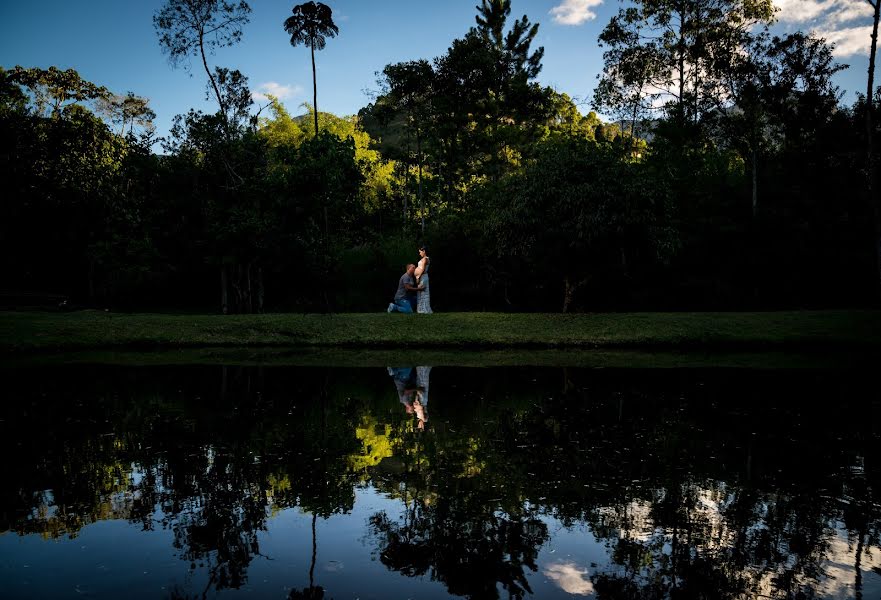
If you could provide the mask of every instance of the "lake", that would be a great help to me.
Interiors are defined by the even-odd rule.
[[[475,598],[879,598],[881,584],[881,382],[866,365],[706,366],[699,367],[557,366],[478,367],[406,364],[327,367],[277,363],[156,365],[32,363],[0,367],[6,390],[0,411],[3,454],[0,517],[0,569],[4,598],[187,598],[220,597],[340,599]]]

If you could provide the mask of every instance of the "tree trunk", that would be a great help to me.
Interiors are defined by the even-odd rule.
[[[562,312],[564,313],[568,313],[574,298],[575,290],[575,286],[568,275],[564,277],[564,290]]]
[[[252,263],[249,262],[246,268],[246,276],[247,280],[246,291],[246,295],[247,311],[250,315],[254,313],[253,297],[252,288],[251,274],[252,268]]]
[[[406,164],[405,187],[404,185],[405,191],[403,201],[403,230],[405,233],[407,229],[408,213],[408,202],[411,177],[410,166],[411,155],[410,136],[410,127],[407,128],[406,146],[407,150],[406,153],[407,159]]]
[[[318,125],[318,117],[317,94],[316,68],[315,64],[314,45],[314,41],[311,46],[311,53],[313,77],[313,100],[314,118],[315,136],[317,137],[319,132]]]
[[[229,314],[228,295],[228,278],[227,265],[221,265],[221,309],[223,315]]]
[[[317,544],[316,527],[317,515],[313,511],[312,528],[312,553],[311,564],[309,574],[309,585],[310,591],[314,586],[314,570],[316,562],[317,552]]]
[[[858,534],[859,538],[855,554],[855,561],[854,565],[855,577],[854,584],[855,600],[862,600],[862,575],[861,562],[863,551],[864,539],[865,535],[861,528]]]
[[[258,266],[257,271],[257,295],[256,304],[258,313],[262,314],[264,310],[264,282],[263,271],[262,266]]]
[[[757,212],[757,151],[754,147],[751,152],[752,172],[752,214],[755,219]]]
[[[95,276],[94,277],[95,269],[95,259],[90,257],[88,261],[87,279],[87,283],[88,295],[90,304],[95,304],[95,286],[94,282]]]
[[[417,150],[418,172],[418,191],[421,219],[421,233],[424,241],[425,229],[425,215],[423,199],[423,176],[420,129],[417,127],[416,133],[417,139]]]
[[[881,299],[881,198],[877,197],[876,173],[877,169],[874,153],[874,132],[873,113],[874,75],[879,23],[879,16],[881,16],[881,0],[868,1],[874,7],[873,24],[869,62],[866,104],[866,133],[867,137],[866,148],[866,183],[867,197],[870,204],[870,214],[873,218],[873,245],[875,265],[875,271],[874,275],[876,291],[876,299]]]
[[[678,46],[678,55],[679,83],[678,112],[679,127],[684,128],[686,120],[686,113],[684,96],[686,83],[685,80],[685,36],[686,16],[683,8],[679,10],[680,24],[679,22],[680,32]]]
[[[224,123],[226,122],[226,112],[222,97],[216,82],[208,66],[204,46],[204,32],[200,31],[199,36],[199,44],[200,52],[204,68],[214,91],[221,111],[223,115]]]

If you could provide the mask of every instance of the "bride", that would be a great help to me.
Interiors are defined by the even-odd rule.
[[[428,255],[426,246],[422,245],[418,250],[420,258],[416,268],[415,273],[419,287],[424,288],[423,291],[418,292],[417,301],[417,313],[426,314],[432,313],[430,302],[429,275],[428,274],[430,263],[430,259]]]

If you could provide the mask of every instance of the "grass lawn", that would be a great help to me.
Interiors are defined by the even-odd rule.
[[[881,311],[816,311],[713,313],[615,313],[569,314],[441,313],[430,315],[409,315],[378,313],[319,315],[314,314],[208,315],[130,314],[91,311],[67,313],[0,312],[0,353],[98,349],[133,349],[227,347],[282,347],[289,346],[372,348],[376,349],[409,348],[465,349],[544,348],[747,349],[815,349],[881,347]]]

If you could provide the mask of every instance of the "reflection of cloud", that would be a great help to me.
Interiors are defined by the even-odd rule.
[[[563,0],[560,4],[552,8],[549,12],[553,17],[555,22],[559,24],[576,26],[593,19],[597,17],[596,13],[591,9],[602,4],[604,0]]]
[[[815,34],[837,44],[834,54],[840,58],[869,52],[871,27],[867,24],[871,22],[871,6],[864,0],[775,0],[775,5],[779,9],[777,16],[781,22],[799,25],[808,24]],[[844,27],[850,23],[851,27]],[[864,24],[858,24],[861,20]]]
[[[582,595],[586,596],[594,594],[594,588],[592,583],[586,576],[588,572],[586,569],[580,569],[572,562],[551,563],[546,567],[543,572],[545,576],[552,580],[562,589],[569,594]]]
[[[303,92],[303,88],[298,85],[285,85],[271,81],[261,84],[252,94],[253,99],[258,100],[268,100],[267,95],[271,95],[280,100],[287,99],[299,95]]]

